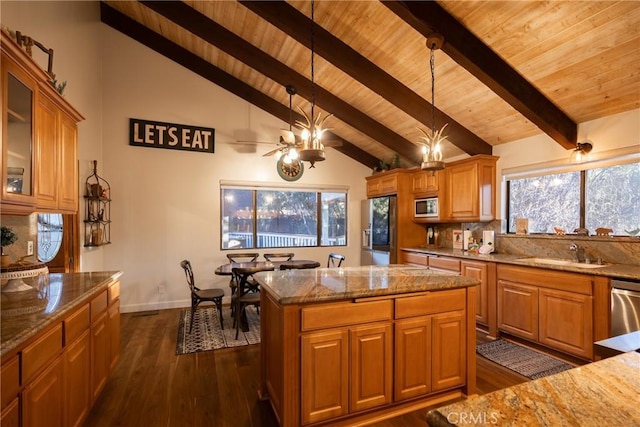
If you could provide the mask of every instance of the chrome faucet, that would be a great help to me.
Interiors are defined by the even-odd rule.
[[[570,247],[569,245],[569,250],[575,252],[575,255],[574,260],[579,263],[585,262],[585,253],[584,248],[581,247],[575,243],[571,243]]]

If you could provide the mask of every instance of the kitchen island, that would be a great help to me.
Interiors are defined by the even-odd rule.
[[[623,354],[546,377],[445,406],[431,411],[427,415],[428,425],[432,427],[445,427],[459,425],[536,426],[586,426],[640,425],[640,413],[637,408],[640,397],[640,352],[629,352]]]
[[[261,396],[269,400],[281,426],[349,425],[388,418],[467,395],[475,395],[475,286],[479,283],[476,279],[403,265],[261,272],[255,276],[261,286]]]

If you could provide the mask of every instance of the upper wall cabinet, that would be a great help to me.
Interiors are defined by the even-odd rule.
[[[447,164],[444,170],[444,177],[446,185],[446,217],[452,222],[481,222],[492,221],[495,217],[496,183],[496,164],[498,157],[486,155],[477,155],[467,159]]]
[[[367,198],[371,198],[381,196],[393,195],[398,194],[399,186],[399,171],[407,172],[400,169],[394,169],[396,170],[387,171],[366,177],[367,183]]]
[[[440,183],[442,180],[443,171],[427,171],[419,170],[413,173],[412,180],[413,183],[412,188],[412,192],[415,197],[430,196],[437,196],[440,188]]]
[[[53,87],[46,72],[20,47],[2,31],[1,36],[2,95],[2,176],[1,207],[3,214],[27,214],[38,211],[78,213],[77,124],[83,118]]]

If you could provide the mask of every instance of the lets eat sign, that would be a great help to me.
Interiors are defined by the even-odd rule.
[[[201,152],[214,153],[214,147],[215,129],[185,125],[161,122],[130,118],[130,145],[135,146]]]

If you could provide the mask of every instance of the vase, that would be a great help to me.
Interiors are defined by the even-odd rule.
[[[3,254],[1,256],[1,267],[6,267],[10,266],[11,262],[10,261],[9,255]]]

